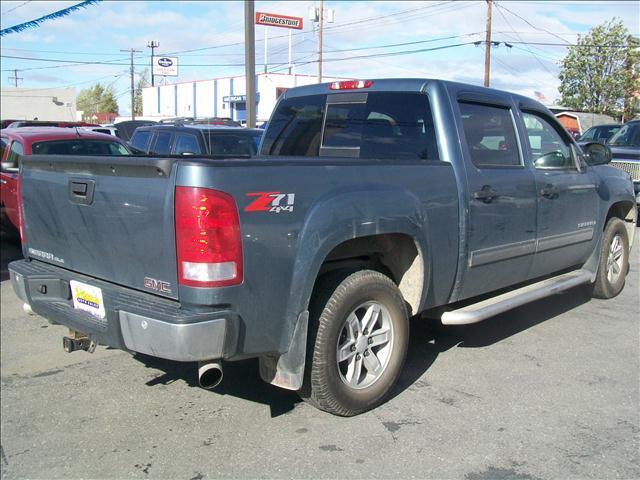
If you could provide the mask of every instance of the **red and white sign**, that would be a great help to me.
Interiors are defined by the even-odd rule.
[[[255,17],[255,23],[258,25],[270,26],[302,30],[303,26],[303,18],[283,15],[260,12],[256,12]]]

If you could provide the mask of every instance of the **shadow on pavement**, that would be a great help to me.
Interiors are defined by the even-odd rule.
[[[215,395],[229,395],[270,406],[272,418],[285,414],[294,409],[296,404],[302,401],[295,392],[282,389],[273,386],[262,381],[259,375],[257,358],[256,359],[224,363],[224,379],[218,387],[208,393]],[[197,373],[197,362],[178,362],[161,359],[141,354],[137,354],[133,357],[147,366],[165,372],[147,383],[148,387],[160,384],[169,384],[176,380],[184,380],[190,387],[199,388]]]
[[[577,287],[564,293],[546,298],[514,309],[474,325],[460,326],[434,327],[434,323],[431,319],[415,318],[411,320],[411,334],[407,356],[403,371],[391,395],[392,399],[420,379],[436,359],[439,354],[453,347],[470,348],[481,348],[494,344],[575,308],[589,301],[590,297],[585,287]]]
[[[411,334],[407,357],[402,373],[389,398],[399,395],[421,378],[440,354],[454,347],[471,348],[480,348],[494,344],[586,303],[591,299],[585,289],[578,287],[563,294],[550,297],[515,309],[475,325],[433,328],[432,323],[424,319],[418,318],[411,319]],[[276,417],[291,411],[301,401],[296,393],[272,386],[262,381],[259,376],[257,359],[234,362],[225,362],[224,367],[224,379],[220,386],[210,392],[214,395],[231,395],[251,401],[270,406],[271,416]],[[177,380],[184,380],[190,387],[198,388],[197,363],[174,362],[136,353],[135,358],[150,368],[154,368],[165,372],[147,383],[148,387],[162,383],[167,384]]]
[[[4,281],[9,279],[8,264],[11,262],[22,258],[22,250],[20,241],[10,237],[1,232],[0,235],[0,281],[4,282]]]

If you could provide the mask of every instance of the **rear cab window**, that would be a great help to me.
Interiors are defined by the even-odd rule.
[[[204,132],[205,143],[210,154],[216,156],[232,156],[236,155],[245,156],[255,156],[257,152],[257,146],[253,132],[247,131],[239,131],[214,131]]]
[[[427,95],[420,93],[392,92],[349,93],[296,97],[280,102],[271,120],[263,141],[262,154],[269,155],[329,156],[396,160],[433,161],[439,158],[432,115]]]
[[[32,153],[44,155],[76,155],[99,156],[111,156],[130,155],[125,147],[117,142],[83,139],[67,140],[37,142],[32,145]]]

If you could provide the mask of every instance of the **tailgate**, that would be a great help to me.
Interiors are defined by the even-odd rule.
[[[31,257],[81,273],[118,284],[171,298],[178,299],[173,203],[176,159],[137,157],[89,157],[32,155],[23,157],[22,168],[22,195],[27,253]]]

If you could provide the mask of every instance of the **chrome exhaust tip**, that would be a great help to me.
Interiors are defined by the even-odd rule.
[[[198,378],[200,387],[207,389],[212,389],[218,386],[221,382],[223,378],[223,369],[222,364],[218,361],[207,361],[205,362],[199,362],[198,367]]]

